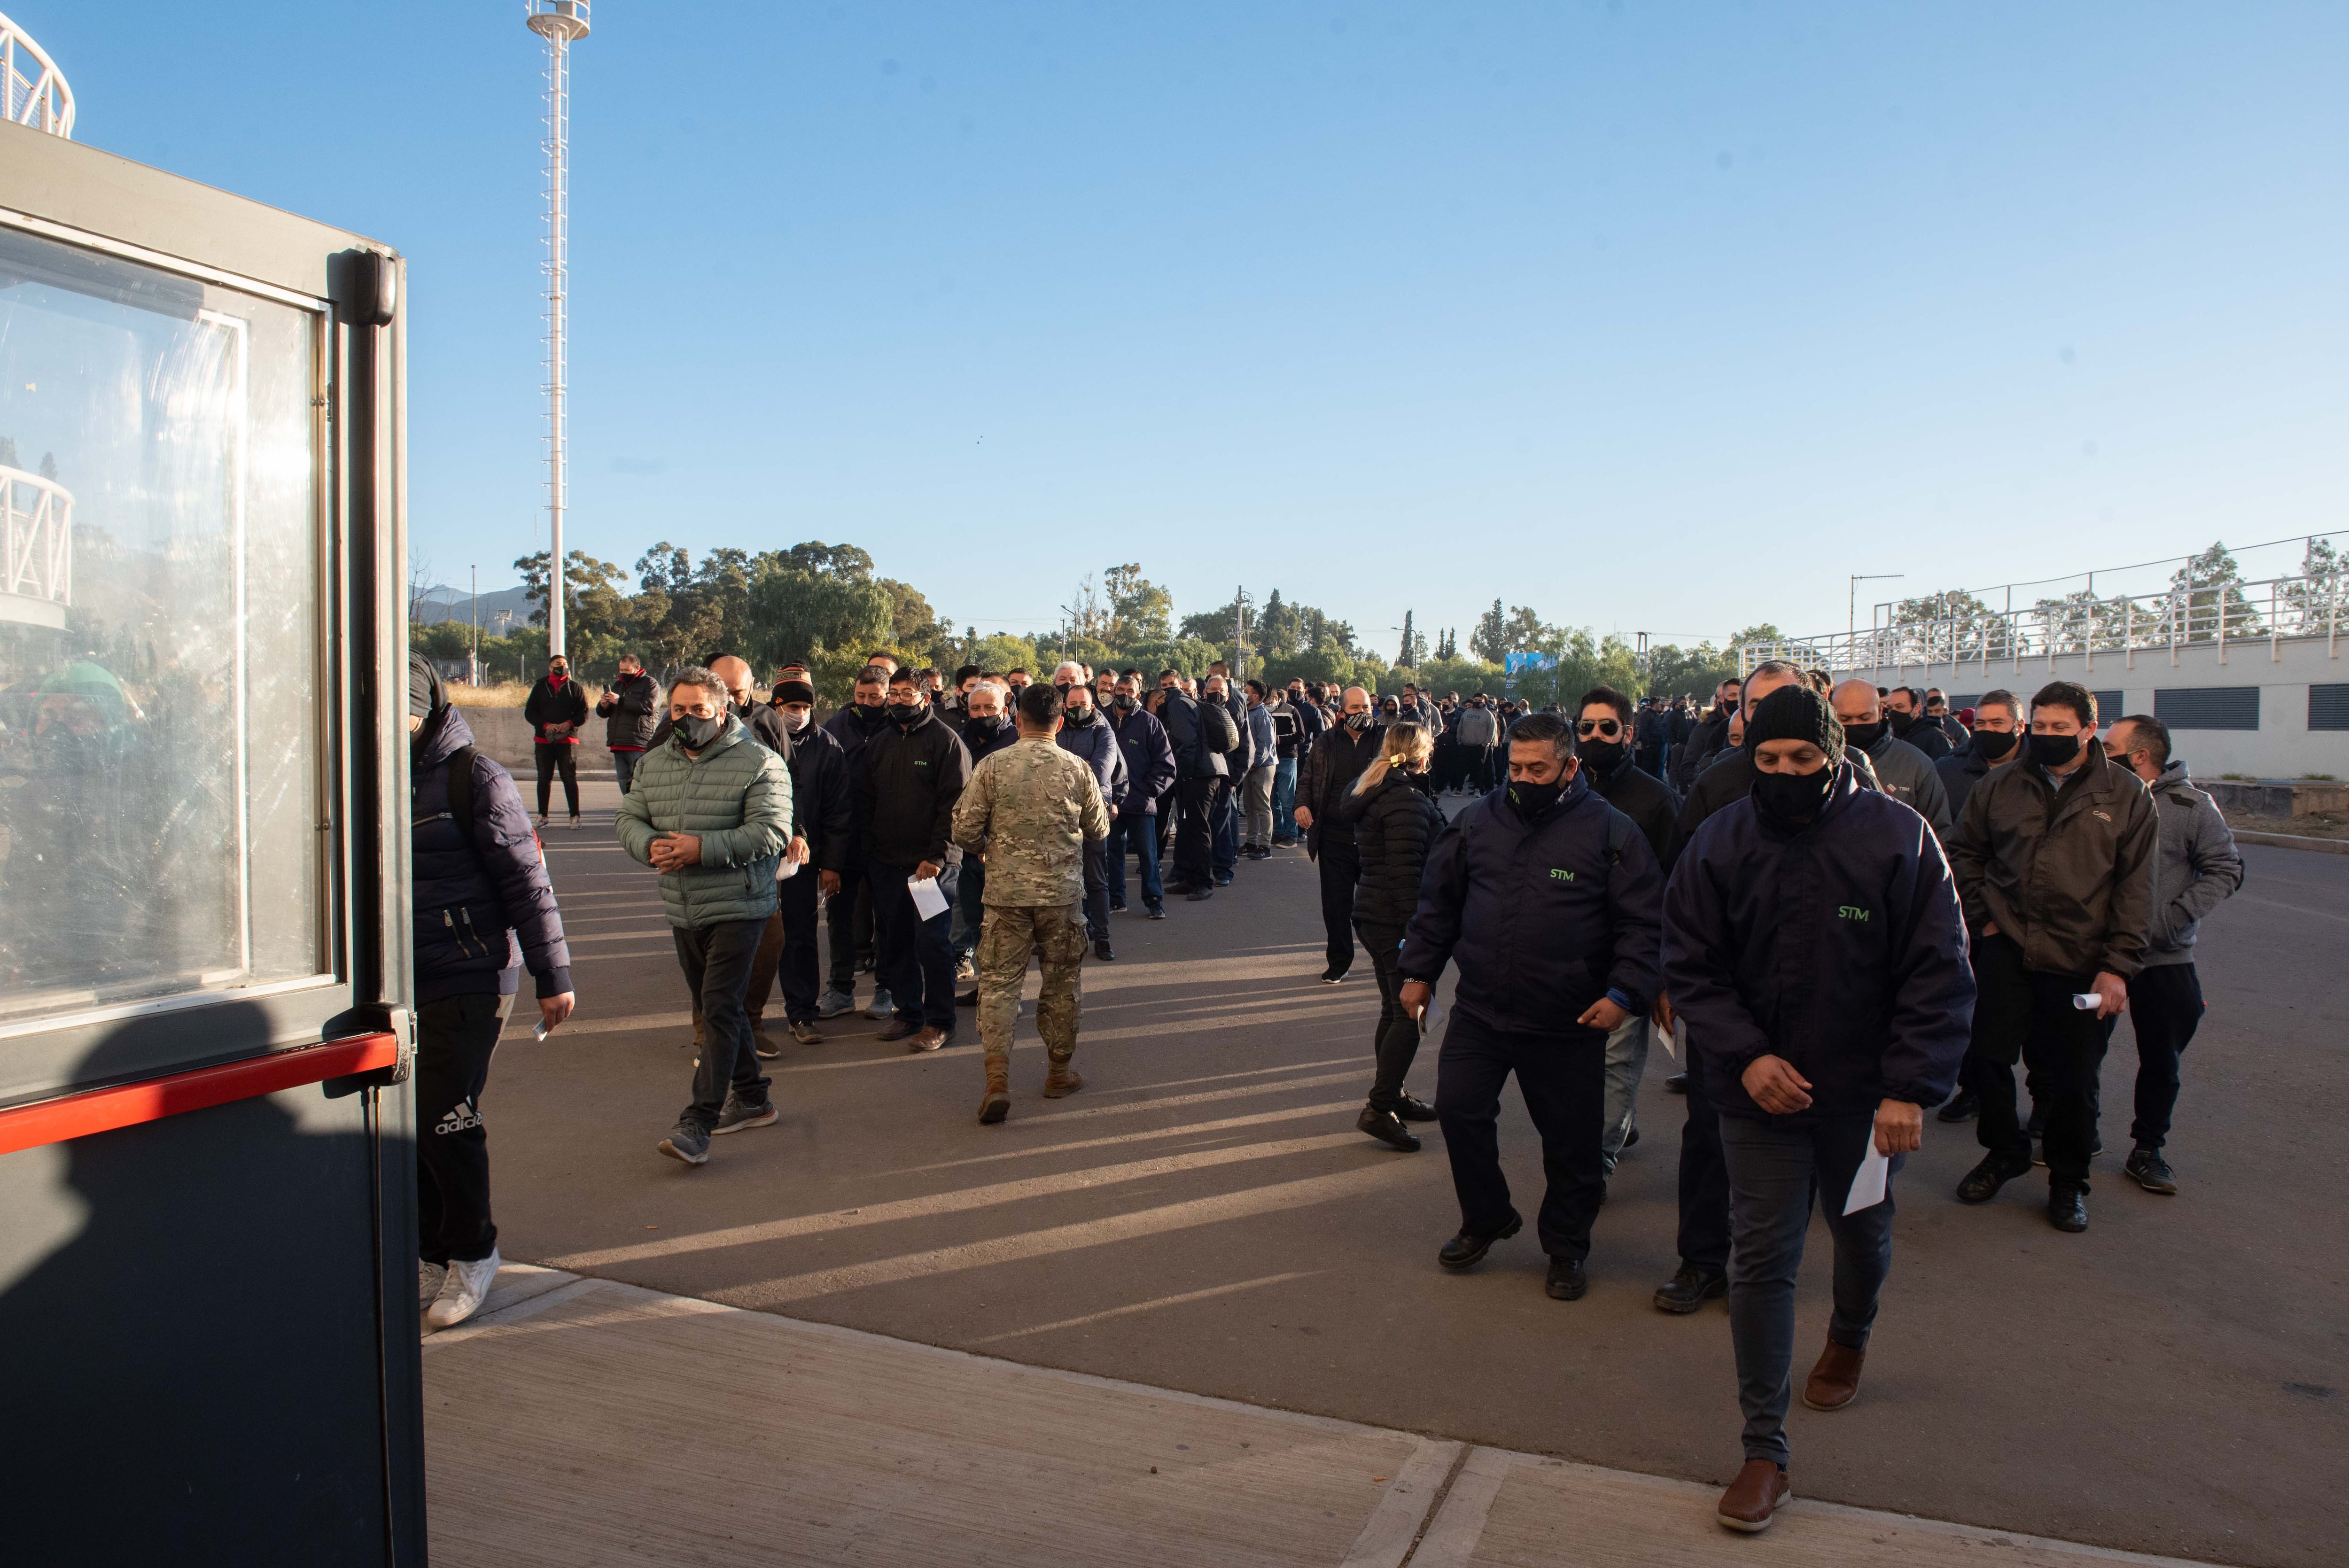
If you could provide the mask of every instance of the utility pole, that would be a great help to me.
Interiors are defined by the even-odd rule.
[[[471,644],[469,657],[469,684],[481,685],[480,652],[480,622],[478,602],[478,564],[473,564],[470,569],[471,575]]]
[[[1851,651],[1851,645],[1856,642],[1856,585],[1858,581],[1889,580],[1903,577],[1906,573],[1894,573],[1873,574],[1851,574],[1847,586],[1847,652]]]
[[[1235,613],[1234,681],[1236,685],[1247,679],[1247,597],[1244,585],[1236,587]]]

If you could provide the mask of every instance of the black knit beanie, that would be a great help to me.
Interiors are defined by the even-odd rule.
[[[812,706],[816,700],[814,689],[811,684],[803,680],[787,678],[777,682],[772,691],[772,701],[777,704],[802,703]]]
[[[1826,754],[1830,768],[1841,762],[1845,750],[1845,734],[1825,698],[1806,685],[1794,685],[1771,693],[1747,712],[1743,742],[1749,753],[1770,740],[1800,740],[1814,743]]]
[[[411,652],[409,663],[409,715],[418,717],[429,717],[436,709],[447,705],[438,674],[421,654]]]

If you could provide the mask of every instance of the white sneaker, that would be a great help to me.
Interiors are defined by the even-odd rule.
[[[429,1326],[435,1329],[447,1329],[465,1321],[479,1310],[492,1290],[502,1260],[496,1249],[486,1258],[473,1262],[452,1261],[439,1293],[425,1316]]]
[[[429,1306],[437,1296],[445,1280],[448,1270],[442,1265],[419,1260],[419,1308]]]

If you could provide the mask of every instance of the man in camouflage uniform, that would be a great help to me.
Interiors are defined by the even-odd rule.
[[[981,760],[952,811],[952,840],[968,853],[985,855],[987,871],[982,926],[976,953],[986,1086],[979,1120],[998,1124],[1008,1115],[1009,1057],[1019,995],[1031,953],[1040,953],[1043,971],[1036,1023],[1050,1060],[1043,1095],[1056,1099],[1079,1089],[1082,1079],[1071,1067],[1078,1032],[1079,972],[1089,942],[1081,911],[1083,842],[1104,841],[1110,826],[1092,769],[1055,742],[1064,714],[1062,697],[1053,686],[1036,684],[1022,689],[1018,699],[1019,742]]]

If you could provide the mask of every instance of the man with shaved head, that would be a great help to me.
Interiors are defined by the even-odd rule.
[[[1339,808],[1349,789],[1382,748],[1373,723],[1371,696],[1363,687],[1350,686],[1341,694],[1341,721],[1317,742],[1308,758],[1294,819],[1306,832],[1308,854],[1317,860],[1327,941],[1324,984],[1340,984],[1350,968],[1355,945],[1352,920],[1360,863],[1354,824],[1343,820]]]
[[[1850,746],[1868,758],[1882,792],[1916,810],[1931,826],[1937,841],[1946,844],[1953,828],[1945,789],[1932,759],[1921,749],[1893,735],[1874,684],[1852,678],[1835,686],[1829,695],[1833,709]]]

